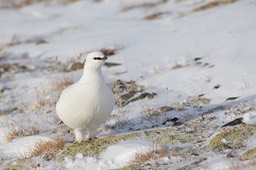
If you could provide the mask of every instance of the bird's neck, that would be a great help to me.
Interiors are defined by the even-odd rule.
[[[92,68],[84,68],[84,70],[83,75],[79,81],[79,82],[84,83],[98,82],[102,82],[103,81],[104,83],[104,78],[101,71],[101,68],[96,68],[98,69]]]

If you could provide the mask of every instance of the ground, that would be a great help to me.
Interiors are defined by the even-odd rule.
[[[256,26],[256,0],[122,0],[118,1],[110,0],[0,0],[0,110],[0,169],[149,169],[254,169],[256,165],[255,137],[256,133],[256,71],[254,59],[256,52],[255,44]],[[97,139],[73,144],[74,136],[73,131],[60,122],[55,110],[55,105],[62,90],[78,80],[82,74],[82,70],[86,55],[92,51],[101,51],[109,58],[102,70],[106,82],[115,94],[116,105],[108,120],[98,130],[99,134]]]

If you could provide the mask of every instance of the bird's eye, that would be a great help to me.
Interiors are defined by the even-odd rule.
[[[102,60],[102,58],[98,57],[94,57],[94,60]]]

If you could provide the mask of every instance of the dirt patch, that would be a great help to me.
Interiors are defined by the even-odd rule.
[[[193,59],[189,58],[185,59],[185,61],[181,60],[183,61],[176,61],[172,67],[170,68],[174,70],[187,67],[192,66],[204,68],[213,68],[214,66],[214,65],[208,62],[206,62],[205,63],[204,58],[200,57],[197,57]]]
[[[167,13],[165,12],[156,12],[151,14],[150,14],[144,17],[145,20],[153,20],[158,19],[163,15]]]
[[[256,127],[255,125],[251,125],[243,124],[242,125],[236,126],[233,128],[224,128],[221,133],[220,133],[216,135],[211,139],[209,144],[208,146],[213,149],[220,152],[224,152],[227,149],[238,149],[244,147],[244,142],[249,136],[254,135],[256,134]]]
[[[135,81],[126,81],[118,80],[109,85],[110,86],[115,94],[116,101],[116,103],[119,107],[123,107],[129,104],[130,103],[147,98],[151,99],[155,97],[156,95],[156,93],[152,92],[145,92],[145,87],[137,84]]]
[[[3,73],[8,72],[16,73],[21,72],[27,72],[31,71],[27,66],[18,64],[19,63],[15,63],[11,64],[6,63],[4,64],[0,64],[0,77]]]
[[[104,55],[105,56],[107,57],[115,55],[118,49],[116,48],[103,48],[98,51],[102,52]]]

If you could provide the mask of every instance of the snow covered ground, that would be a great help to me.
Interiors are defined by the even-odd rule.
[[[0,118],[0,169],[8,168],[49,169],[149,169],[243,169],[256,168],[256,125],[256,47],[256,0],[94,0],[46,0],[40,1],[0,0]],[[63,88],[78,80],[82,74],[82,69],[73,69],[74,63],[83,62],[88,52],[101,50],[109,54],[108,62],[111,67],[102,67],[106,81],[113,89],[116,96],[117,104],[110,118],[99,130],[100,139],[84,144],[84,148],[102,141],[109,144],[98,154],[89,154],[86,149],[70,155],[65,151],[83,147],[71,144],[74,136],[66,126],[60,123],[55,111],[55,104]],[[52,152],[46,150],[31,156],[40,141],[58,141],[59,135],[65,144]],[[246,157],[244,153],[253,148],[252,156]],[[237,119],[235,125],[222,126]],[[96,150],[102,146],[96,145]]]

